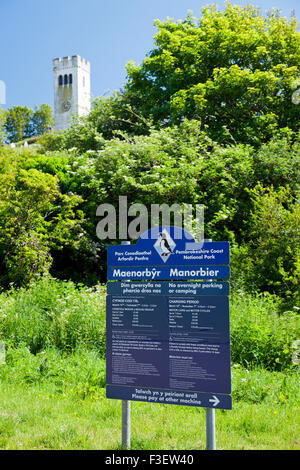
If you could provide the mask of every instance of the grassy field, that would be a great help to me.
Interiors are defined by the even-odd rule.
[[[77,288],[71,283],[64,283],[49,279],[38,283],[27,289],[0,294],[0,340],[4,341],[6,348],[5,364],[0,364],[0,449],[121,449],[121,401],[105,399],[105,287],[100,286],[96,289]],[[292,363],[291,358],[293,341],[299,337],[299,315],[294,312],[281,312],[275,299],[269,296],[248,296],[239,294],[231,297],[232,387],[233,409],[229,411],[216,410],[216,449],[241,450],[265,449],[284,450],[295,450],[300,448],[299,377],[299,367]],[[202,450],[206,447],[205,410],[200,408],[132,402],[132,449],[147,450]]]
[[[2,381],[0,393],[0,449],[121,449],[121,401],[105,399],[105,389],[94,389],[84,398],[80,397],[80,386],[76,392],[71,388],[66,387],[64,391],[59,391],[51,381],[42,384],[24,385]],[[297,390],[298,377],[277,373],[276,376],[261,371],[247,372],[242,369],[234,377],[235,389],[233,397],[239,396],[242,390],[246,391],[245,380],[249,388],[248,393],[244,392],[244,398],[233,398],[233,409],[229,411],[216,410],[216,443],[218,449],[252,450],[256,449],[274,449],[295,450],[300,448],[299,435],[299,398]],[[132,402],[132,449],[148,449],[163,450],[170,449],[201,450],[205,449],[205,410],[200,408]],[[261,398],[267,390],[268,394]],[[82,383],[81,388],[86,388]]]

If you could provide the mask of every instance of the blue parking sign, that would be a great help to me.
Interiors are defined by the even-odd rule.
[[[170,227],[160,227],[157,231],[157,238],[142,237],[136,245],[113,246],[108,256],[108,289],[106,314],[107,342],[107,397],[120,399],[227,409],[231,409],[230,334],[229,315],[229,284],[226,280],[230,274],[228,264],[203,263],[199,257],[205,254],[197,249],[197,262],[188,263],[188,258],[182,258],[193,254],[194,250],[187,254],[187,250],[182,250],[186,232],[180,241],[176,239]],[[174,253],[174,259],[187,263],[176,265],[171,260],[172,252],[163,261],[163,251],[154,255],[155,245],[161,242],[161,233],[167,233],[168,246]],[[229,251],[227,242],[221,242],[214,249],[223,255],[217,259],[229,262]],[[211,247],[205,249],[210,256],[214,254]],[[139,262],[135,257],[147,258]],[[175,244],[181,253],[175,253]],[[162,250],[167,244],[159,244]],[[120,259],[117,264],[117,257],[130,259]]]

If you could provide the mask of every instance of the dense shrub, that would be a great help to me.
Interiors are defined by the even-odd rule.
[[[79,195],[62,193],[59,187],[59,179],[58,175],[42,171],[35,165],[29,166],[26,160],[26,154],[2,149],[0,155],[0,285],[6,287],[12,282],[18,285],[26,285],[39,275],[48,273],[52,260],[51,249],[60,249],[64,246],[70,246],[76,248],[81,242],[83,212],[78,210],[78,206],[82,199]],[[28,155],[34,160],[31,151]]]
[[[127,196],[129,205],[137,202],[145,204],[150,209],[150,204],[203,204],[205,208],[205,236],[214,240],[229,240],[232,246],[234,283],[245,278],[244,286],[249,290],[268,290],[292,297],[295,296],[297,264],[282,262],[273,248],[264,244],[262,251],[264,267],[256,278],[249,276],[256,255],[252,248],[261,244],[257,223],[263,220],[262,208],[255,202],[260,196],[256,195],[254,187],[273,188],[274,196],[284,188],[290,194],[289,204],[284,203],[285,223],[291,228],[297,217],[297,196],[300,178],[300,143],[283,132],[275,139],[257,149],[247,145],[221,145],[214,142],[202,131],[198,121],[183,121],[180,125],[158,130],[150,127],[148,135],[124,136],[105,141],[100,137],[93,141],[91,123],[86,128],[84,123],[75,124],[66,132],[44,136],[44,142],[34,149],[16,151],[12,149],[1,150],[0,176],[3,180],[2,193],[2,217],[0,221],[0,233],[15,246],[8,252],[2,244],[2,251],[5,256],[5,272],[0,270],[0,282],[7,286],[9,282],[24,283],[36,274],[49,271],[55,277],[93,285],[100,281],[105,282],[106,245],[110,240],[99,240],[95,232],[99,219],[95,216],[98,205],[105,202],[118,206],[119,195]],[[294,238],[298,236],[296,230],[293,238],[285,236],[283,224],[275,237],[277,246],[281,245],[281,258],[287,261]],[[20,224],[16,223],[13,215],[17,205],[24,205],[23,217],[27,224],[33,219],[35,230],[28,229],[23,233],[16,231]],[[269,280],[269,262],[273,263],[270,273],[277,269],[281,273],[275,281],[284,283],[278,289],[273,282],[274,272]],[[269,218],[264,221],[263,234],[272,231]],[[6,189],[10,183],[14,190],[8,201]],[[52,141],[58,141],[59,145],[50,151]],[[35,200],[30,191],[35,180]],[[28,211],[32,205],[36,211]],[[63,141],[63,150],[58,148]],[[265,282],[256,282],[265,278]],[[269,243],[269,236],[264,240]]]
[[[292,306],[299,305],[300,295],[300,206],[298,201],[291,195],[291,191],[286,187],[279,187],[276,192],[272,188],[264,188],[259,185],[250,191],[253,204],[253,212],[249,215],[247,236],[240,247],[236,247],[233,251],[233,260],[234,272],[239,271],[238,277],[244,286],[250,286],[260,292],[267,291],[277,294]]]

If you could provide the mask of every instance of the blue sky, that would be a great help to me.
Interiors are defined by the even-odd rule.
[[[120,88],[126,79],[125,64],[131,60],[138,64],[153,47],[153,36],[156,30],[153,24],[155,19],[165,20],[168,16],[177,20],[184,18],[188,10],[192,10],[195,16],[199,17],[202,6],[214,3],[223,9],[224,1],[213,2],[197,0],[0,0],[0,80],[4,81],[6,86],[6,108],[15,105],[26,105],[30,107],[44,103],[53,104],[52,58],[78,54],[91,62],[91,85],[93,98]],[[300,17],[300,5],[298,0],[259,0],[255,1],[231,0],[233,4],[243,5],[250,3],[260,7],[263,12],[274,7],[280,8],[285,16],[289,17],[294,8],[299,21]]]

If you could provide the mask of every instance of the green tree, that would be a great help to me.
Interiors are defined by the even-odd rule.
[[[185,118],[197,118],[215,140],[225,142],[245,142],[257,145],[267,140],[280,128],[286,127],[296,131],[299,124],[299,108],[292,103],[293,84],[300,75],[299,67],[300,59],[300,35],[295,18],[288,20],[275,11],[264,17],[258,9],[251,5],[246,7],[236,6],[227,3],[225,10],[220,12],[215,6],[203,7],[201,18],[196,20],[190,13],[184,21],[156,21],[157,33],[154,37],[156,45],[139,66],[129,63],[127,67],[128,80],[122,93],[124,101],[133,107],[146,118],[151,117],[158,125],[176,123]]]
[[[93,125],[97,130],[105,139],[109,139],[120,136],[122,132],[133,135],[148,134],[151,124],[150,120],[147,120],[142,116],[134,102],[130,103],[126,95],[116,91],[112,96],[106,97],[99,97],[94,100],[91,110],[87,118],[87,122]]]
[[[43,104],[39,107],[35,107],[35,111],[25,106],[15,106],[7,110],[5,114],[6,120],[5,118],[4,128],[8,142],[18,142],[24,139],[41,135],[47,131],[52,125],[54,123],[52,110],[50,105]]]
[[[33,136],[31,121],[33,115],[33,111],[26,106],[15,106],[6,111],[6,121],[4,126],[7,136],[8,142],[17,142],[25,138]]]
[[[54,123],[54,118],[51,106],[46,104],[43,104],[39,107],[35,107],[35,111],[34,111],[32,116],[31,123],[33,130],[34,135],[41,135],[48,131],[53,125]]]

